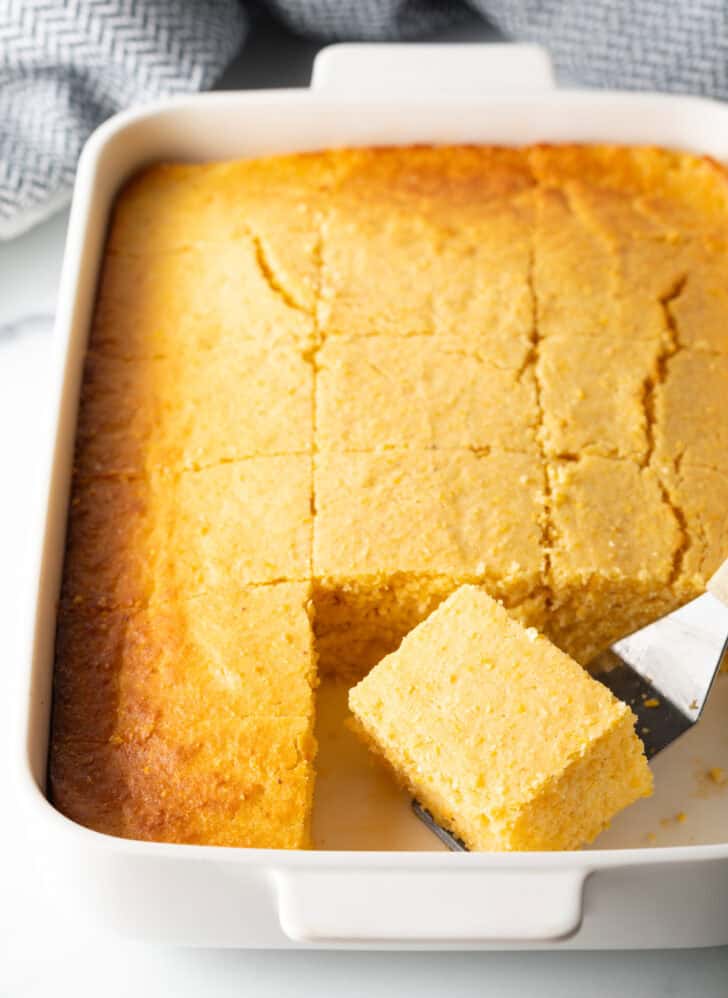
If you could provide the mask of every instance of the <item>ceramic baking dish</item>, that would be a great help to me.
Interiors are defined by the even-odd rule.
[[[25,734],[17,743],[24,821],[75,875],[75,884],[104,919],[129,935],[177,943],[221,946],[516,947],[642,947],[728,944],[728,794],[702,780],[700,773],[728,761],[728,742],[722,721],[728,714],[728,688],[720,682],[710,711],[697,730],[655,763],[658,794],[623,814],[593,849],[572,853],[524,854],[452,854],[434,851],[326,851],[294,852],[171,845],[120,840],[84,829],[57,813],[44,795],[56,603],[60,579],[76,408],[83,354],[110,204],[122,181],[143,164],[160,159],[223,159],[351,144],[588,142],[653,143],[705,153],[728,161],[728,107],[705,99],[554,90],[547,58],[539,49],[511,46],[334,46],[318,56],[312,89],[213,94],[173,100],[114,117],[93,135],[82,156],[75,189],[57,312],[51,406],[53,420],[38,498],[34,575],[23,604],[21,666],[26,675]]]

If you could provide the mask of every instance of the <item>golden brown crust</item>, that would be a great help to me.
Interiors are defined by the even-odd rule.
[[[724,167],[707,159],[662,149],[572,146],[505,148],[458,146],[337,150],[220,164],[153,166],[131,179],[117,199],[100,283],[82,394],[57,649],[52,781],[56,803],[73,818],[114,834],[246,845],[300,845],[305,839],[312,780],[310,745],[312,658],[299,651],[309,622],[283,601],[240,618],[240,594],[313,584],[324,669],[360,673],[463,581],[479,583],[584,661],[602,644],[697,593],[727,553],[728,460],[719,408],[727,387],[728,187]],[[294,617],[302,628],[284,656],[278,652]]]
[[[259,845],[303,845],[307,820],[305,807],[313,777],[310,771],[315,663],[307,610],[309,587],[305,584],[284,584],[237,590],[140,609],[97,612],[64,608],[59,615],[51,759],[51,788],[56,804],[84,824],[113,834],[162,840]],[[290,813],[296,799],[302,807],[300,813]]]

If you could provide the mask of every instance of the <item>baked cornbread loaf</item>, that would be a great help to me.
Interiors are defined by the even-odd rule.
[[[464,586],[451,595],[435,612],[405,637],[397,651],[386,657],[349,693],[349,702],[359,729],[369,744],[389,762],[398,778],[443,826],[453,831],[471,850],[536,850],[573,849],[593,840],[619,810],[652,791],[652,778],[630,709],[533,628],[525,629],[479,587]]]
[[[728,552],[728,442],[718,406],[728,386],[728,187],[723,169],[707,159],[651,148],[565,146],[523,148],[456,147],[342,150],[219,164],[154,165],[131,180],[116,200],[100,279],[82,386],[59,626],[50,771],[53,798],[67,814],[97,829],[144,839],[305,846],[313,773],[313,698],[305,694],[318,673],[359,678],[463,583],[480,587],[583,664],[610,642],[695,595]],[[312,629],[307,650],[284,655],[272,637]]]

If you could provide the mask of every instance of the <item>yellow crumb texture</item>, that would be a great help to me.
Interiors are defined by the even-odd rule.
[[[652,781],[631,710],[545,638],[523,629],[499,604],[477,587],[463,586],[405,638],[398,650],[380,662],[350,693],[350,708],[368,739],[389,762],[400,779],[443,826],[454,831],[471,850],[537,850],[572,849],[591,841],[623,807],[651,793]]]
[[[573,146],[503,147],[425,146],[334,150],[219,163],[150,165],[128,181],[114,203],[99,279],[81,387],[59,618],[50,759],[51,793],[63,812],[93,828],[144,839],[292,847],[305,846],[314,776],[313,688],[320,673],[358,681],[461,585],[475,586],[584,665],[614,640],[697,595],[728,552],[728,429],[719,409],[728,389],[728,186],[723,168],[710,160],[651,147]],[[607,765],[618,736],[630,752],[627,722],[589,745],[590,765]],[[591,779],[585,762],[570,783]]]

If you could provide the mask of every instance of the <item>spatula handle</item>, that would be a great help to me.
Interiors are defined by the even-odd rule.
[[[728,560],[726,560],[710,579],[707,585],[707,590],[727,606],[728,606]]]

